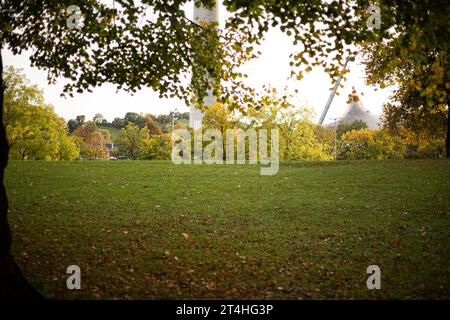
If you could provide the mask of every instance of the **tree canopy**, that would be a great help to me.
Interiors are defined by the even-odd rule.
[[[447,1],[417,0],[413,1],[382,1],[381,7],[383,20],[383,32],[381,37],[375,41],[367,42],[362,45],[362,50],[365,60],[367,83],[381,86],[396,85],[397,87],[389,102],[384,105],[383,119],[384,125],[387,129],[396,130],[403,126],[418,133],[425,130],[437,137],[443,138],[447,130],[447,156],[450,157],[450,131],[449,102],[450,76],[448,55],[449,49],[449,35],[448,18],[450,11]]]
[[[74,142],[73,138],[69,136],[65,128],[64,120],[55,113],[52,106],[45,104],[42,92],[35,86],[30,85],[23,74],[19,70],[9,67],[4,72],[4,82],[5,86],[4,99],[4,114],[3,123],[7,131],[11,159],[27,159],[70,160],[78,157],[78,150]]]
[[[289,36],[295,46],[291,56],[292,76],[300,79],[315,66],[320,66],[334,79],[342,73],[341,69],[347,56],[355,57],[360,51],[366,56],[367,82],[383,86],[399,81],[400,87],[393,100],[405,104],[408,88],[419,90],[422,109],[445,114],[448,88],[448,7],[445,1],[377,1],[381,14],[381,29],[368,30],[366,23],[371,14],[368,9],[373,2],[366,0],[314,1],[249,1],[227,0],[222,2],[230,14],[222,31],[214,25],[197,24],[186,17],[184,10],[185,0],[144,0],[140,2],[120,0],[108,4],[93,0],[82,0],[76,3],[81,11],[81,28],[67,28],[68,19],[73,18],[67,12],[70,1],[21,1],[5,0],[0,10],[0,38],[2,45],[17,53],[27,49],[35,49],[31,57],[32,64],[48,70],[50,83],[60,76],[69,80],[64,90],[70,94],[74,91],[83,92],[103,83],[108,82],[126,90],[135,91],[146,85],[160,93],[161,97],[179,97],[190,103],[194,99],[200,106],[207,91],[211,90],[230,108],[245,110],[256,93],[241,81],[247,76],[239,71],[239,65],[260,54],[253,48],[262,41],[269,28],[276,27]],[[212,6],[215,0],[196,0],[195,5]]]

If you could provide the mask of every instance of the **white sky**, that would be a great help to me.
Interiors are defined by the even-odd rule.
[[[97,113],[102,113],[110,122],[116,117],[123,117],[126,112],[149,113],[157,114],[168,113],[176,108],[182,112],[186,112],[190,109],[179,99],[160,99],[153,90],[146,88],[132,95],[122,91],[117,93],[114,85],[106,84],[94,89],[92,93],[74,94],[73,98],[64,98],[60,97],[65,80],[60,81],[53,85],[47,84],[47,72],[30,67],[29,52],[15,57],[9,50],[3,50],[4,66],[12,65],[17,68],[21,68],[33,84],[36,84],[43,89],[46,102],[55,106],[55,111],[67,120],[85,114],[87,119],[91,119]],[[261,57],[248,63],[244,68],[248,75],[247,84],[259,89],[266,84],[281,90],[287,85],[290,90],[299,89],[299,101],[312,108],[317,120],[320,115],[330,94],[331,81],[326,73],[318,68],[314,69],[300,81],[288,78],[290,74],[289,56],[295,49],[290,39],[279,30],[274,29],[269,31],[264,42],[259,49],[262,53]],[[332,118],[339,117],[345,109],[347,97],[354,85],[364,105],[376,115],[381,114],[382,104],[386,102],[392,92],[391,88],[375,91],[374,87],[364,85],[364,69],[358,59],[353,62],[349,62],[350,73],[346,74],[347,80],[341,82],[345,87],[339,90],[340,95],[335,97],[324,123],[330,122]],[[223,24],[225,16],[223,7],[221,7],[221,24]],[[186,7],[187,16],[192,16],[192,7]]]

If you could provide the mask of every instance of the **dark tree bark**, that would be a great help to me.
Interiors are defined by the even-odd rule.
[[[446,144],[446,158],[450,159],[450,101],[448,101],[447,104],[448,109],[447,112],[447,127]]]
[[[12,240],[10,227],[7,218],[8,208],[8,204],[6,192],[4,184],[4,173],[7,165],[9,148],[5,128],[3,122],[3,99],[4,95],[3,76],[3,67],[1,51],[0,45],[0,300],[11,299],[38,299],[42,297],[39,294],[26,280],[11,254],[11,244]]]

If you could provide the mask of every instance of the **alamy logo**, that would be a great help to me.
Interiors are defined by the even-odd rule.
[[[68,15],[68,19],[67,17],[66,22],[67,27],[71,30],[76,29],[81,29],[82,25],[81,20],[82,19],[81,10],[79,6],[74,5],[70,5],[66,10],[66,15]]]
[[[371,274],[367,280],[366,283],[368,289],[370,290],[377,289],[381,289],[381,271],[379,266],[377,265],[370,265],[367,269],[367,274]]]
[[[259,129],[258,132],[254,129],[249,129],[245,132],[241,129],[227,129],[225,133],[225,141],[221,131],[217,129],[208,129],[203,133],[201,129],[194,130],[192,140],[191,133],[186,129],[175,129],[172,135],[172,161],[176,164],[235,164],[257,164],[258,162],[262,165],[260,171],[261,175],[274,175],[278,172],[279,166],[279,133],[278,129],[270,129],[270,133],[267,129]],[[270,144],[270,150],[268,150],[268,144]],[[248,146],[248,153],[245,147]],[[204,142],[209,143],[204,146]]]
[[[370,5],[367,10],[367,12],[372,15],[367,19],[366,23],[369,30],[378,29],[378,31],[381,27],[381,10],[379,6],[375,4],[370,4]]]
[[[67,278],[66,284],[68,289],[70,290],[77,289],[81,289],[81,271],[79,266],[75,265],[70,265],[65,272],[71,275]]]

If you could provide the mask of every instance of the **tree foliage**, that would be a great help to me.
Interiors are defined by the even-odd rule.
[[[129,124],[124,128],[122,128],[116,141],[118,148],[118,154],[125,156],[129,159],[133,160],[144,159],[169,159],[170,157],[171,147],[170,140],[168,135],[161,135],[151,134],[147,127],[140,128],[133,124]]]
[[[128,112],[125,114],[124,121],[126,125],[131,124],[133,124],[141,128],[145,125],[146,121],[145,117],[144,117],[137,113],[133,112]]]
[[[365,121],[361,120],[355,120],[349,123],[339,123],[339,124],[336,130],[337,138],[338,139],[340,139],[343,134],[350,131],[355,130],[367,129],[368,127],[367,123]]]
[[[76,142],[80,150],[80,156],[87,159],[91,159],[106,158],[108,155],[108,151],[104,144],[111,143],[111,139],[109,131],[104,129],[98,129],[95,124],[92,122],[84,125],[75,130],[73,134]]]
[[[233,128],[236,122],[231,111],[222,103],[216,102],[208,107],[204,112],[202,122],[202,126],[205,130],[210,128],[213,129],[218,129],[224,136],[227,130]]]
[[[42,92],[35,86],[30,85],[25,77],[20,71],[9,66],[4,72],[5,93],[4,104],[4,114],[3,123],[6,128],[10,150],[9,159],[64,160],[70,160],[76,158],[79,152],[74,142],[73,138],[68,135],[64,125],[64,120],[55,113],[52,106],[45,104]]]
[[[381,9],[383,13],[383,35],[375,41],[365,43],[362,48],[365,56],[365,61],[367,80],[368,84],[376,84],[382,87],[395,84],[397,88],[392,96],[391,101],[384,106],[384,117],[383,122],[386,129],[397,130],[401,127],[405,127],[419,134],[423,130],[434,133],[434,138],[444,138],[447,130],[447,154],[450,158],[450,131],[449,102],[450,76],[448,55],[449,49],[449,38],[448,17],[450,12],[448,2],[443,0],[415,0],[411,1],[381,1]]]
[[[150,114],[146,114],[145,117],[145,127],[148,129],[150,134],[153,135],[161,135],[163,134],[162,129],[160,125],[157,121],[156,117]]]
[[[287,93],[279,94],[275,88],[266,88],[265,95],[261,96],[260,100],[254,103],[254,107],[250,108],[246,117],[250,127],[258,129],[262,128],[269,129],[275,128],[279,130],[280,136],[280,158],[283,160],[328,160],[330,157],[328,152],[329,146],[318,138],[315,124],[311,120],[312,117],[311,110],[306,107],[300,107],[295,105],[292,101],[296,95]]]
[[[393,137],[383,131],[377,130],[361,129],[359,130],[352,130],[343,134],[341,138],[340,156],[346,159],[352,160],[361,159],[373,159],[380,160],[394,158],[403,158],[405,153],[405,146],[403,140],[397,136]]]
[[[96,124],[106,124],[107,122],[107,121],[102,114],[98,113],[96,114],[95,114],[92,121]]]
[[[72,119],[68,120],[67,124],[67,128],[68,132],[72,134],[75,130],[85,124],[85,116],[83,115],[79,115],[74,119]]]

